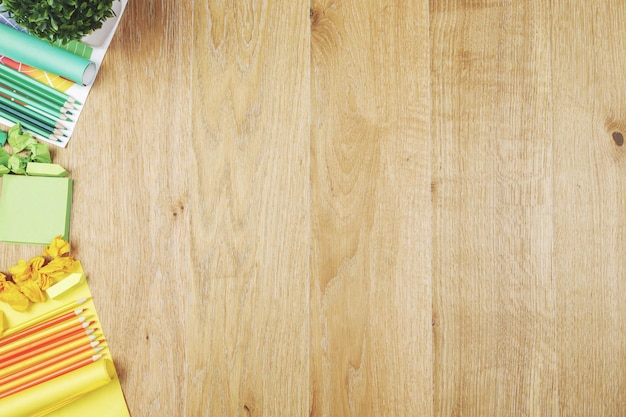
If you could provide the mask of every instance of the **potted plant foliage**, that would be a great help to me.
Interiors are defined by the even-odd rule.
[[[65,43],[74,40],[78,40],[100,28],[105,21],[116,15],[112,7],[114,0],[0,0],[1,5],[18,24],[32,35],[52,43],[59,41]]]

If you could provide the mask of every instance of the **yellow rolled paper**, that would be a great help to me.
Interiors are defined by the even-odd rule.
[[[88,85],[93,81],[96,75],[96,67],[94,62],[69,52],[40,39],[6,25],[0,24],[0,54],[23,64],[54,74],[59,75],[82,85]]]
[[[102,359],[91,364],[33,387],[4,398],[0,399],[0,409],[3,415],[15,417],[40,417],[68,404],[72,401],[107,384],[114,378],[115,374],[113,363],[107,359]]]

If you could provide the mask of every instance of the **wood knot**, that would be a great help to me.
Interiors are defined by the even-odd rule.
[[[337,48],[341,40],[340,34],[343,23],[340,15],[331,7],[325,4],[318,4],[315,0],[309,10],[311,25],[312,50],[313,60],[325,60],[330,57]]]
[[[185,206],[183,202],[182,201],[178,201],[178,202],[172,205],[171,208],[171,213],[173,217],[177,217],[179,214],[183,214],[185,209]]]
[[[611,136],[613,140],[617,146],[623,146],[624,142],[624,137],[622,133],[618,131],[614,131]]]
[[[312,27],[319,25],[321,18],[322,12],[320,12],[318,8],[311,7],[309,11],[310,18]]]

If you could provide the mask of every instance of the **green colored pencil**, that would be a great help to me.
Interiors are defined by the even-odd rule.
[[[0,95],[0,104],[4,104],[6,106],[24,114],[43,123],[52,125],[57,128],[61,129],[65,128],[58,119],[52,116],[45,114],[41,114],[37,112],[33,109],[6,98]]]
[[[10,114],[6,114],[5,112],[0,109],[0,117],[1,117],[14,124],[20,123],[23,127],[26,130],[41,137],[53,141],[60,142],[64,141],[60,138],[65,135],[58,136],[45,131],[35,126],[33,126],[26,122],[26,123],[22,121]]]
[[[12,106],[22,106],[27,113],[35,113],[35,117],[44,118],[56,121],[73,121],[70,117],[60,112],[44,108],[43,109],[35,105],[34,106],[27,103],[28,99],[24,100],[25,98],[13,92],[6,90],[0,84],[0,101],[7,103],[10,102]]]
[[[63,107],[59,108],[51,106],[47,104],[38,102],[14,89],[1,83],[0,80],[0,96],[4,96],[13,101],[21,103],[42,114],[47,114],[53,117],[57,117],[61,120],[72,121],[74,120],[69,116],[71,113],[68,108]]]
[[[10,79],[23,86],[40,92],[40,94],[50,97],[50,98],[55,97],[58,99],[72,103],[78,102],[68,95],[57,90],[5,65],[1,64],[0,67],[0,72],[6,79]]]
[[[12,108],[1,103],[0,104],[0,108],[5,114],[9,114],[14,116],[18,118],[24,126],[34,126],[44,131],[46,131],[50,134],[62,135],[63,132],[51,123],[42,122],[28,115],[21,111]]]
[[[4,75],[8,78],[10,78],[25,84],[31,85],[34,88],[43,92],[47,95],[52,96],[58,97],[60,99],[68,101],[72,103],[77,101],[71,97],[69,95],[36,80],[6,65],[2,64],[0,66],[0,73]]]
[[[17,79],[6,76],[4,73],[0,72],[0,83],[10,88],[19,93],[28,95],[32,98],[37,100],[44,105],[47,105],[51,107],[63,107],[67,101],[56,96],[52,96],[30,84],[24,82]]]

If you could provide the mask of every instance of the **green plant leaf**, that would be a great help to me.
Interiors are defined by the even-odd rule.
[[[28,32],[35,36],[52,42],[59,41],[66,43],[72,40],[78,40],[83,36],[101,27],[103,22],[114,15],[112,9],[113,0],[0,0],[2,5],[19,25],[26,28]]]

